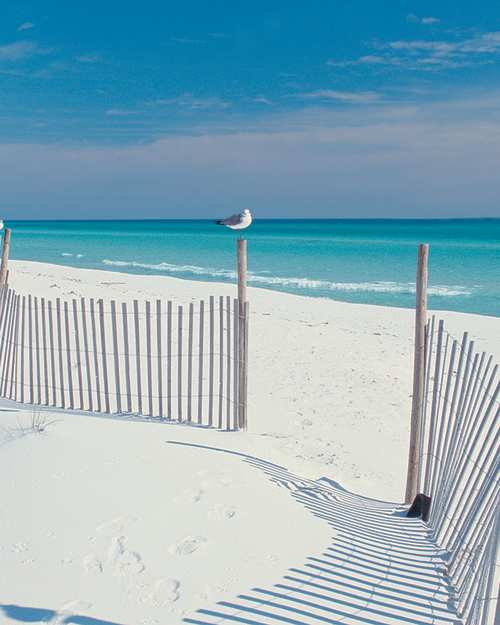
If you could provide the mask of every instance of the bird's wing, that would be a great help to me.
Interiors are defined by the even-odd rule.
[[[231,226],[238,225],[241,221],[241,215],[239,214],[235,214],[227,218],[220,220],[220,223],[224,225]]]

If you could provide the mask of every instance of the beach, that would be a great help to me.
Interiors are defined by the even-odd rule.
[[[500,175],[500,3],[452,3],[171,3],[58,3],[5,0],[0,27],[0,192],[0,625],[500,625]]]
[[[272,446],[288,456],[292,467],[316,475],[328,475],[355,492],[398,502],[402,498],[406,469],[412,382],[414,315],[412,310],[377,306],[351,304],[324,299],[303,297],[250,287],[247,294],[251,307],[249,361],[249,430],[251,434],[269,439]],[[145,276],[95,270],[87,270],[23,261],[13,261],[10,266],[10,285],[21,293],[69,300],[80,297],[131,302],[135,299],[170,299],[180,305],[213,295],[237,295],[233,285],[192,281],[163,276]],[[500,329],[497,318],[459,313],[435,311],[445,321],[449,332],[457,339],[467,330],[478,348],[499,357]]]
[[[2,582],[2,610],[8,625],[24,622],[96,625],[148,625],[231,622],[253,612],[257,601],[263,623],[280,622],[280,614],[295,613],[294,599],[317,587],[311,567],[321,570],[322,595],[315,594],[302,616],[314,620],[331,610],[330,592],[335,599],[335,614],[349,625],[367,617],[391,625],[408,616],[407,583],[394,568],[394,562],[404,562],[406,576],[418,581],[418,593],[412,583],[411,615],[424,623],[448,623],[453,617],[440,551],[430,541],[421,519],[402,519],[402,504],[405,485],[411,403],[414,314],[412,310],[305,297],[250,287],[248,432],[226,432],[211,428],[191,427],[132,414],[106,415],[47,408],[35,409],[1,400],[0,469],[4,477],[1,548],[9,573]],[[19,293],[66,301],[83,297],[130,303],[137,300],[169,299],[184,305],[212,295],[235,295],[235,285],[85,269],[25,261],[10,262],[9,284]],[[459,338],[466,329],[479,347],[499,357],[500,330],[497,318],[463,313],[439,312],[451,334]]]

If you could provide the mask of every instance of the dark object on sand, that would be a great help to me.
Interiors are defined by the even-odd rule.
[[[416,495],[414,500],[406,515],[409,518],[416,518],[421,517],[424,522],[427,522],[429,518],[431,503],[431,498],[421,493]]]

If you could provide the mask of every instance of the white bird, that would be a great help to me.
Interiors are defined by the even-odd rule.
[[[233,230],[241,230],[246,228],[251,225],[252,221],[252,217],[251,213],[249,209],[245,209],[242,213],[236,214],[224,219],[217,220],[216,223],[220,225],[224,225]]]

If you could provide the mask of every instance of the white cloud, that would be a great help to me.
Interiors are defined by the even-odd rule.
[[[120,109],[113,108],[106,111],[106,115],[111,116],[124,117],[138,114],[138,111],[133,110],[121,109]]]
[[[205,43],[203,40],[185,37],[171,37],[170,40],[171,41],[175,43],[184,44],[198,44]]]
[[[21,23],[17,29],[18,32],[29,30],[35,27],[35,24],[29,21]]]
[[[382,47],[417,55],[424,55],[424,62],[433,62],[438,64],[441,59],[444,65],[448,62],[453,62],[458,66],[464,63],[481,63],[488,60],[488,57],[494,57],[500,54],[500,31],[496,31],[475,35],[477,36],[471,38],[453,41],[431,40],[395,41],[389,43]]]
[[[466,53],[473,52],[471,53],[481,54],[500,53],[500,31],[495,31],[491,32],[488,32],[466,40],[460,43],[457,49],[461,52]]]
[[[382,47],[388,47],[395,50],[418,51],[430,51],[443,54],[448,54],[452,52],[456,49],[456,44],[451,42],[420,40],[416,40],[412,41],[393,41]]]
[[[438,18],[430,16],[426,16],[428,17],[422,17],[421,19],[421,23],[425,25],[431,25],[435,24],[440,23],[440,20]]]
[[[357,59],[342,61],[329,60],[326,65],[337,67],[347,67],[359,65],[388,65],[390,64],[399,65],[398,59],[392,58],[386,56],[370,54],[371,55],[365,55]]]
[[[207,216],[213,206],[228,210],[243,197],[263,215],[270,210],[276,215],[303,215],[308,206],[317,216],[412,216],[429,217],[498,215],[500,152],[500,92],[483,95],[473,94],[469,97],[410,107],[379,106],[353,107],[333,111],[327,107],[304,110],[277,118],[272,115],[252,132],[236,127],[230,132],[208,131],[160,138],[148,144],[120,145],[0,144],[0,183],[3,201],[19,217],[34,216],[36,209],[51,217],[57,217],[56,206],[91,217],[110,217],[136,214],[138,206],[144,207],[142,216],[149,217],[192,215]]]
[[[343,60],[331,60],[326,63],[331,66],[343,68],[352,66],[371,65],[398,67],[402,69],[418,71],[438,71],[457,68],[478,66],[494,62],[500,55],[500,31],[492,31],[467,38],[446,40],[419,39],[413,40],[399,40],[382,43],[378,42],[373,44],[374,50],[373,54],[364,55],[355,59]]]
[[[372,103],[380,99],[380,94],[374,91],[356,92],[350,92],[327,89],[324,89],[301,94],[297,97],[307,98],[307,99],[330,100],[349,103]]]
[[[274,103],[273,102],[264,96],[257,96],[253,98],[253,100],[254,102],[268,105],[272,105]]]
[[[232,104],[228,101],[217,97],[197,97],[190,93],[185,93],[172,98],[164,98],[156,100],[149,104],[163,106],[175,106],[185,110],[220,110],[229,108]]]
[[[407,21],[411,23],[416,23],[424,25],[434,25],[440,23],[440,19],[432,16],[428,16],[420,17],[417,15],[412,13],[407,15]]]
[[[0,46],[0,61],[13,62],[20,61],[33,56],[50,52],[50,50],[40,47],[36,42],[24,40]]]
[[[89,64],[93,64],[99,62],[101,59],[101,55],[98,53],[88,53],[90,54],[86,54],[80,55],[75,57],[75,60],[80,63]]]

